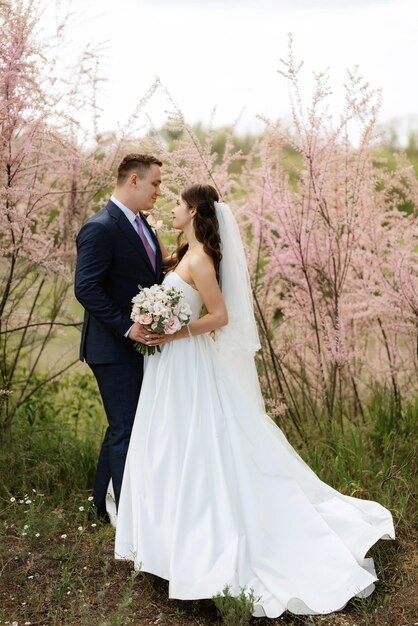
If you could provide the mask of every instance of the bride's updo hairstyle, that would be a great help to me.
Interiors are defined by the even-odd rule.
[[[219,282],[219,266],[222,258],[219,228],[214,202],[219,202],[219,197],[218,193],[214,187],[210,185],[205,185],[195,184],[183,190],[181,197],[190,209],[195,208],[196,212],[194,219],[194,228],[196,239],[203,244],[204,251],[212,258],[218,282]],[[173,255],[173,269],[178,265],[188,249],[188,243],[181,243],[181,238],[184,233],[179,234],[177,248]]]

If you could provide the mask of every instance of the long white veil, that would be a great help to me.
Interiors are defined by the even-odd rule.
[[[261,348],[255,319],[250,279],[243,245],[237,223],[229,206],[224,203],[215,202],[216,215],[218,220],[221,244],[222,259],[220,265],[220,284],[224,300],[228,311],[229,323],[217,331],[217,341],[219,345],[228,350],[248,352],[252,355]]]
[[[261,348],[255,319],[251,285],[245,253],[238,225],[228,204],[215,202],[216,215],[218,220],[221,243],[222,259],[220,265],[220,285],[228,313],[228,324],[216,331],[216,345],[223,357],[228,363],[228,367],[239,381],[246,394],[250,394],[264,412],[264,405],[255,364],[254,355]]]

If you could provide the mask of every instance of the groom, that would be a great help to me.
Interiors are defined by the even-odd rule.
[[[118,506],[125,461],[143,376],[143,358],[134,348],[134,342],[144,343],[155,335],[145,327],[130,320],[131,300],[138,291],[138,285],[145,288],[161,281],[162,256],[157,238],[142,214],[152,209],[160,193],[162,163],[152,155],[128,154],[119,165],[116,186],[108,204],[83,225],[77,237],[77,262],[75,276],[75,296],[85,309],[81,339],[80,358],[88,363],[96,378],[108,421],[108,426],[100,452],[93,491],[93,500],[97,516],[104,521],[108,521],[105,502],[108,484],[112,480],[116,503]]]

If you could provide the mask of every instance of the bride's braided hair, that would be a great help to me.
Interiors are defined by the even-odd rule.
[[[219,201],[219,197],[218,193],[214,187],[210,185],[206,185],[194,184],[183,191],[181,195],[182,199],[191,208],[196,208],[196,213],[194,219],[194,228],[196,239],[203,244],[204,251],[212,258],[218,282],[219,282],[219,266],[222,258],[219,228],[214,202]],[[174,269],[179,263],[188,249],[188,243],[181,243],[182,232],[180,234],[177,241],[177,248],[173,255]]]

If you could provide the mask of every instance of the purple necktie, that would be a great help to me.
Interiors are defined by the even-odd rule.
[[[146,235],[144,231],[142,222],[139,216],[137,214],[135,218],[136,228],[139,236],[144,246],[147,253],[152,266],[155,272],[156,266],[156,254],[149,242]]]

